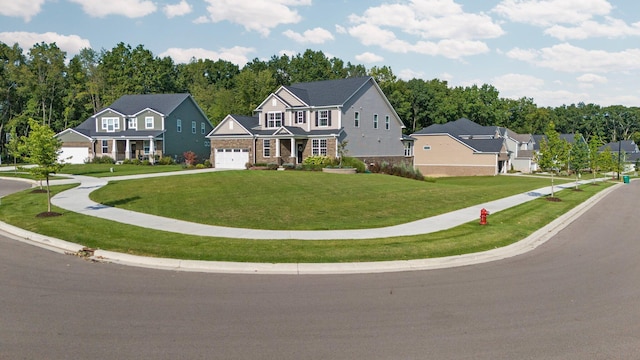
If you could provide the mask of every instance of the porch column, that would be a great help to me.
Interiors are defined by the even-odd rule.
[[[295,140],[296,139],[292,138],[290,140],[290,146],[291,152],[290,157],[294,159],[293,160],[292,163],[296,164],[297,162],[297,150],[295,147]]]
[[[150,137],[149,156],[149,160],[151,164],[154,164],[155,156],[155,139],[152,137]]]
[[[112,156],[115,162],[116,160],[117,162],[117,141],[118,140],[114,139],[112,141]]]
[[[276,138],[275,141],[276,139],[276,154],[275,156],[279,158],[281,156],[280,153],[280,139]]]
[[[125,152],[125,159],[130,160],[131,157],[130,156],[131,151],[130,148],[130,140],[128,139],[126,139]]]

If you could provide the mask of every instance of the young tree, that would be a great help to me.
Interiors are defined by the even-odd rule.
[[[546,138],[541,141],[540,147],[540,151],[536,156],[538,165],[543,169],[551,173],[551,197],[555,198],[553,177],[556,172],[567,164],[569,146],[566,141],[560,138],[559,134],[555,129],[554,123],[551,121],[545,134]]]
[[[602,141],[598,135],[594,133],[589,140],[588,145],[588,165],[592,172],[594,181],[596,177],[596,173],[600,170],[601,166],[601,158],[599,148],[603,145]]]
[[[51,215],[51,201],[49,181],[50,174],[54,174],[61,170],[64,164],[58,161],[58,157],[62,144],[60,140],[54,137],[55,133],[46,125],[42,125],[31,118],[30,123],[31,130],[28,136],[22,138],[23,145],[25,156],[25,160],[30,163],[37,166],[28,170],[36,176],[40,176],[46,179],[47,195],[47,213]]]
[[[578,180],[580,172],[584,169],[589,166],[589,149],[588,145],[580,133],[576,133],[574,137],[575,140],[573,144],[570,149],[570,153],[569,160],[570,169],[574,171],[576,179],[576,190],[578,187]]]

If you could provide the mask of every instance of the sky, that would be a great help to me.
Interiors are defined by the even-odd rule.
[[[493,85],[504,98],[531,98],[540,107],[590,103],[605,106],[615,105],[640,106],[640,1],[634,0],[276,0],[0,0],[0,41],[11,46],[17,42],[26,53],[36,42],[54,43],[67,53],[67,61],[83,48],[111,50],[120,42],[133,47],[141,45],[158,57],[170,56],[176,63],[188,63],[192,58],[223,59],[242,67],[252,59],[268,60],[273,56],[301,54],[308,49],[368,68],[388,66],[399,79],[446,80],[450,86]]]

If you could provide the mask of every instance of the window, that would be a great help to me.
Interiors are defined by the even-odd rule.
[[[265,139],[264,141],[263,139],[263,157],[270,157],[270,140]]]
[[[149,140],[145,140],[144,142],[143,140],[143,150],[145,155],[149,155],[150,151],[150,142]]]
[[[387,114],[385,117],[385,129],[388,130],[390,129],[390,118]]]
[[[131,129],[137,129],[137,119],[135,118],[129,118],[128,121],[128,128]]]
[[[108,153],[108,140],[101,140],[102,154],[104,154]]]
[[[152,129],[154,126],[154,118],[152,117],[145,117],[145,128],[148,129]]]
[[[360,125],[360,113],[356,111],[354,114],[354,127],[358,128]]]
[[[229,120],[228,125],[229,130],[233,130],[234,128],[234,122],[233,120]]]
[[[303,111],[297,111],[296,114],[296,123],[298,124],[305,123],[305,112]]]
[[[192,134],[196,134],[197,124],[196,126],[196,121],[192,121],[192,125],[191,128]]]
[[[312,142],[312,155],[315,156],[319,155],[323,156],[327,156],[327,139],[313,139]]]
[[[204,122],[201,122],[201,134],[205,134],[206,127]]]
[[[431,150],[431,146],[427,145],[425,145],[424,147],[423,145],[423,150],[427,150],[425,151]]]
[[[267,126],[268,128],[272,128],[281,127],[282,125],[283,112],[269,112],[267,115]]]
[[[209,148],[210,146],[210,141],[206,139],[203,141],[204,147]]]
[[[317,125],[321,127],[325,127],[329,125],[329,111],[327,110],[320,110],[322,111],[318,111],[318,123]]]
[[[108,132],[114,132],[114,131],[119,129],[119,119],[117,118],[102,118],[102,129],[107,131]]]
[[[405,142],[404,145],[404,156],[411,157],[409,156],[413,156],[413,143],[411,142]]]
[[[177,126],[176,131],[179,133],[181,133],[182,129],[182,123],[181,119],[177,119]]]
[[[378,128],[378,116],[379,115],[375,114],[373,116],[373,128],[376,129]]]

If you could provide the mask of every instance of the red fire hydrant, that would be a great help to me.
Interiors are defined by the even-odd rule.
[[[487,223],[487,215],[489,215],[489,211],[487,211],[484,207],[480,212],[480,225],[486,225]]]

